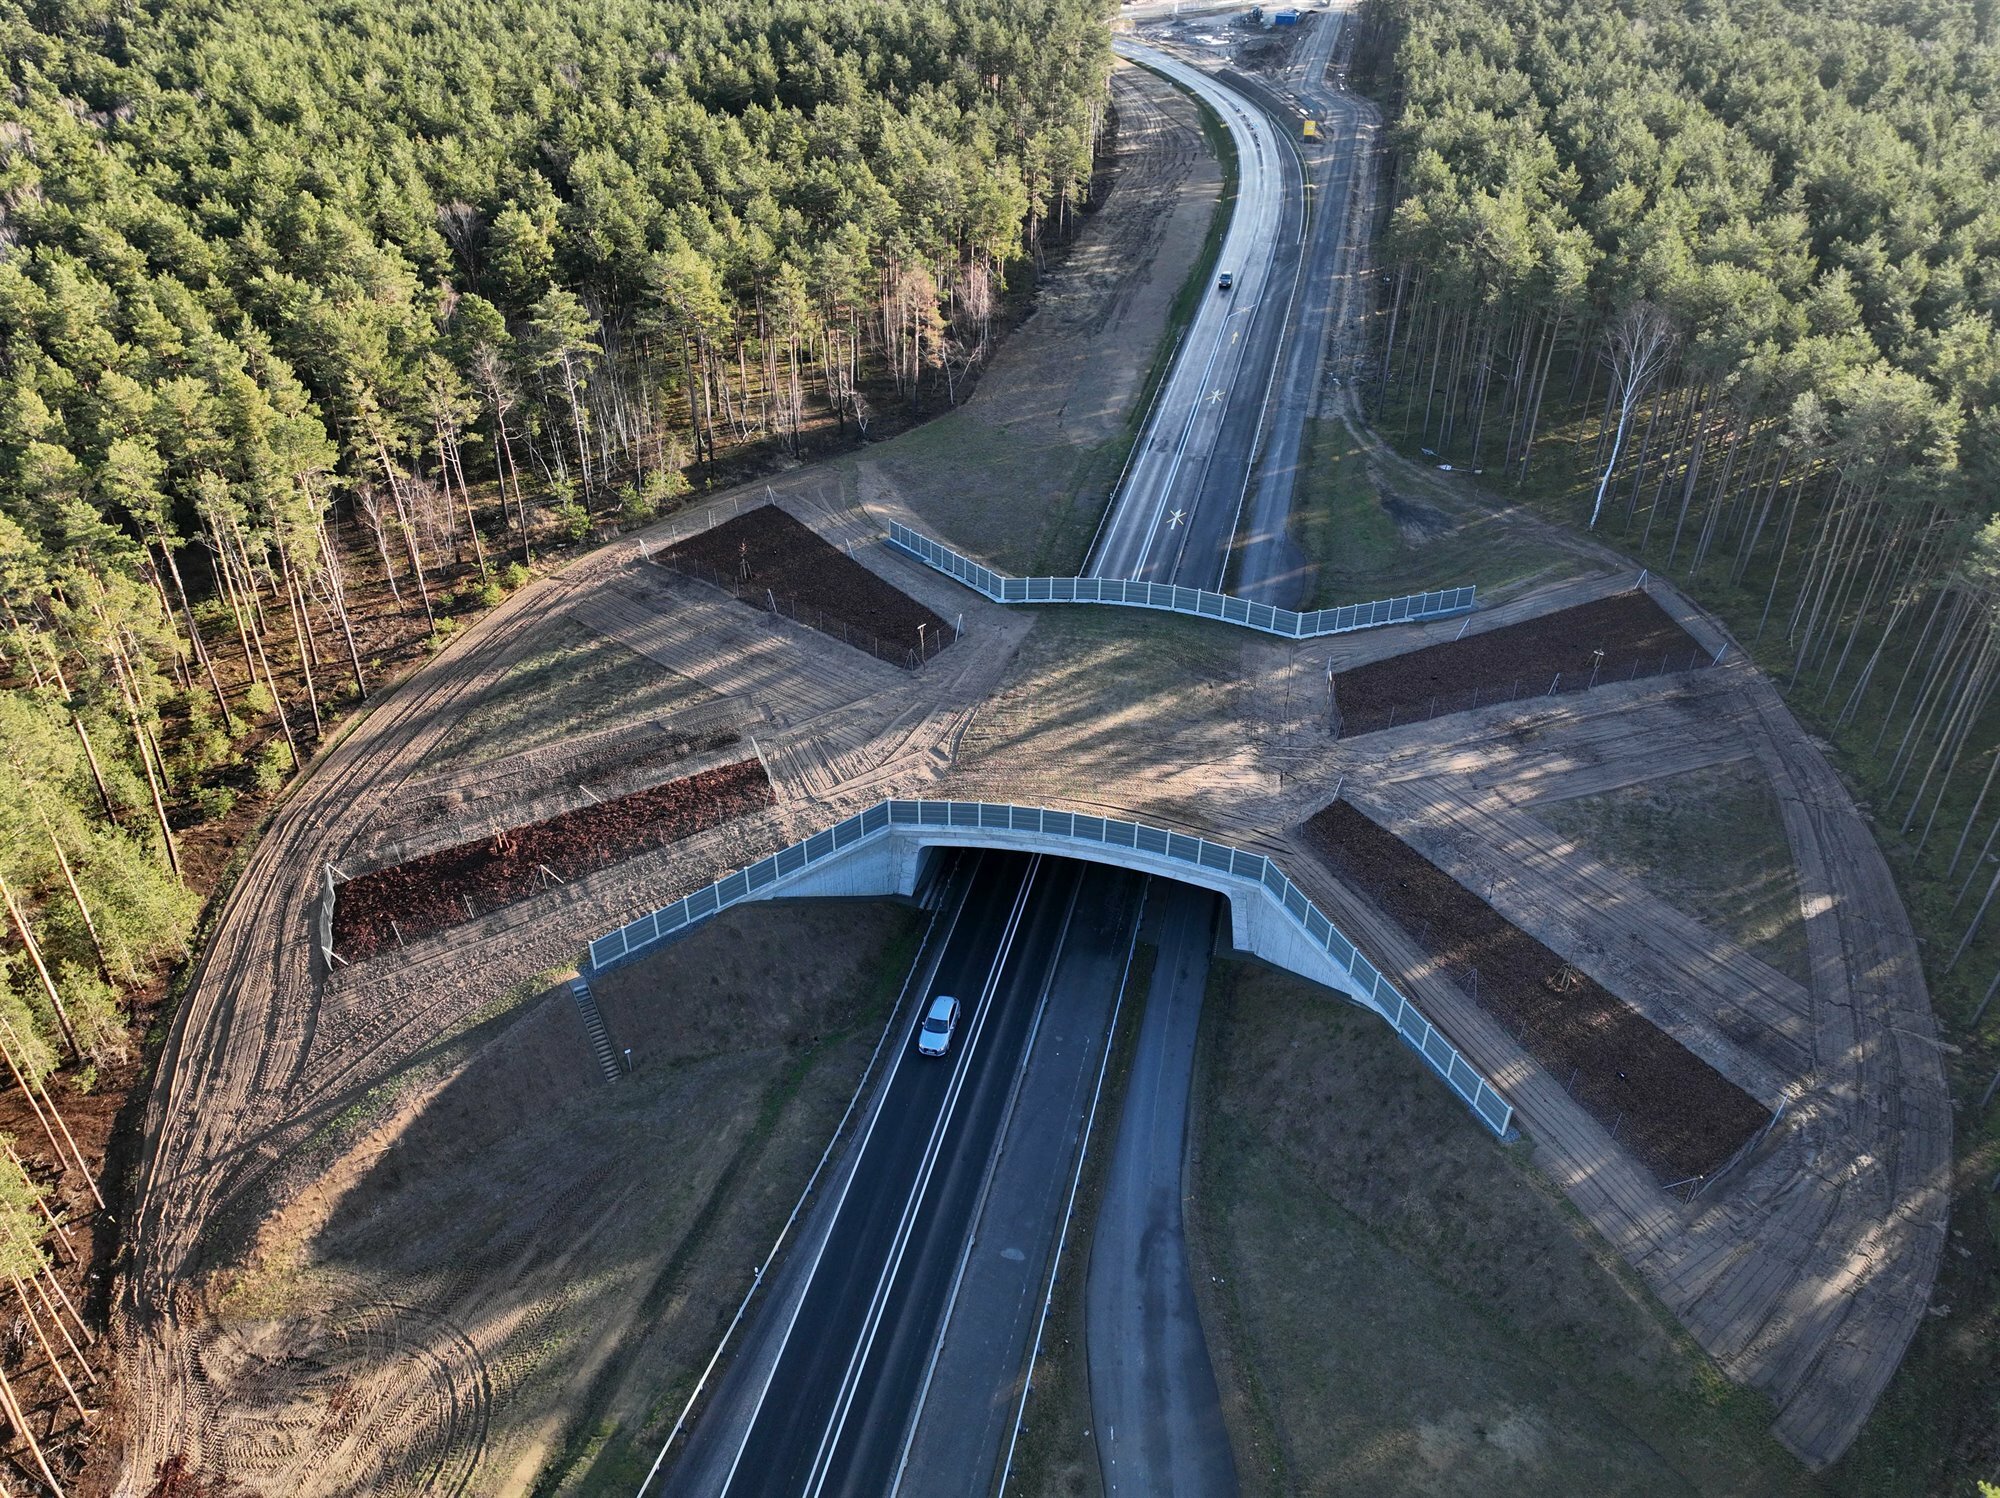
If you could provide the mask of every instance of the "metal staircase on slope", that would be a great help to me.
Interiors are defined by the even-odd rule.
[[[570,984],[572,994],[592,1049],[599,1062],[606,1081],[616,1081],[623,1075],[623,1066],[586,980],[580,974]]]

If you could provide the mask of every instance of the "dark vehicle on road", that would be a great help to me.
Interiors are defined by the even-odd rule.
[[[1233,272],[1224,271],[1220,276],[1218,282],[1218,290],[1225,293],[1231,291],[1233,287]]]
[[[960,1008],[958,1000],[952,996],[942,994],[933,999],[919,1032],[917,1047],[921,1055],[942,1056],[947,1052],[958,1020]]]

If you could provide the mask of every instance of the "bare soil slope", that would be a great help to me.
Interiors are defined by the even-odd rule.
[[[440,1491],[523,1494],[542,1476],[596,1470],[598,1483],[625,1484],[649,1434],[646,1417],[690,1381],[799,1188],[872,1047],[882,1007],[912,949],[915,913],[889,904],[789,905],[734,912],[598,988],[613,1037],[633,1051],[635,1072],[613,1087],[600,1081],[566,984],[517,1001],[399,1069],[306,1145],[318,1180],[261,1225],[248,1263],[216,1286],[217,1333],[208,1353],[228,1473],[262,1491],[304,1495]],[[619,1441],[607,1452],[597,1425],[616,1411]]]

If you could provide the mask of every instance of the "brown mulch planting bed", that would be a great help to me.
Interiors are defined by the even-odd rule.
[[[755,758],[727,765],[356,877],[338,886],[333,927],[334,950],[348,961],[361,961],[385,947],[438,932],[537,893],[547,886],[543,867],[566,881],[689,837],[771,804],[775,798],[762,766]]]
[[[827,635],[897,665],[914,668],[953,642],[952,625],[828,542],[776,505],[766,503],[655,554],[661,566],[706,581],[757,607],[776,610]]]
[[[1763,1106],[1613,994],[1508,922],[1477,896],[1347,802],[1335,802],[1304,824],[1309,843],[1328,868],[1365,894],[1409,933],[1463,989],[1474,991],[1479,1005],[1517,1036],[1531,1055],[1663,1183],[1709,1174],[1726,1162],[1770,1118]]]
[[[1590,687],[1712,665],[1711,655],[1646,593],[1635,590],[1481,633],[1379,660],[1337,674],[1333,684],[1342,738],[1491,703],[1586,690]]]

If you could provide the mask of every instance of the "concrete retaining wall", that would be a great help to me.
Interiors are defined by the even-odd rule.
[[[1210,888],[1229,900],[1233,946],[1332,989],[1378,1014],[1447,1082],[1488,1129],[1505,1138],[1511,1127],[1511,1106],[1267,857],[1164,829],[1051,809],[971,802],[892,800],[881,803],[593,941],[584,965],[587,973],[619,966],[671,940],[731,905],[772,897],[914,895],[928,848],[971,847],[1008,849],[1109,863]]]

